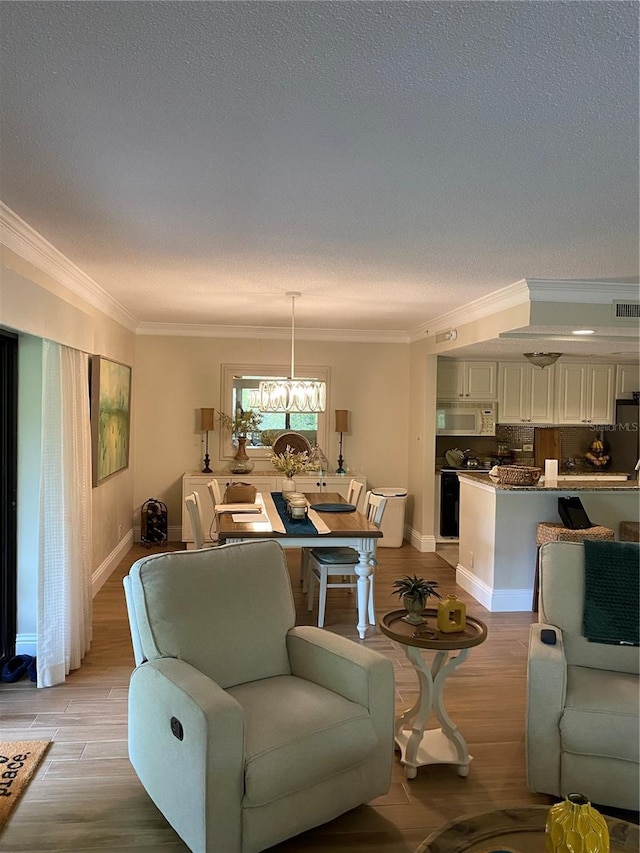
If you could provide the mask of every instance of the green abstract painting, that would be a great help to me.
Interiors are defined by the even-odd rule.
[[[93,356],[91,376],[91,405],[93,468],[93,485],[95,486],[108,477],[129,466],[130,427],[131,367],[99,356]]]

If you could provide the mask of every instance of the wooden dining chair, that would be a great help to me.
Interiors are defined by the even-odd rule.
[[[213,514],[209,532],[210,539],[215,543],[218,539],[218,514],[215,508],[223,503],[223,498],[218,481],[214,479],[207,483],[207,488],[211,498]]]
[[[347,503],[354,505],[357,509],[364,484],[356,479],[351,479],[348,490],[347,499]]]
[[[199,494],[195,492],[185,497],[185,503],[190,519],[194,539],[195,549],[201,549],[210,546],[205,542],[205,538]]]
[[[316,581],[319,587],[318,604],[318,627],[324,627],[327,588],[357,589],[358,576],[355,569],[359,561],[359,553],[355,549],[347,547],[323,547],[309,549],[309,565],[308,582],[309,586],[308,605],[309,612],[313,609]],[[387,498],[368,491],[365,496],[365,513],[369,521],[379,529],[382,521],[387,502]],[[371,625],[375,625],[374,586],[374,572],[370,577],[368,605],[368,618]],[[339,581],[329,581],[330,576],[339,576]],[[375,553],[369,564],[376,566]]]
[[[302,548],[300,562],[300,580],[304,593],[308,593],[309,554],[310,548]],[[361,494],[364,484],[356,479],[351,479],[349,485],[346,499],[347,503],[353,505],[357,509]]]

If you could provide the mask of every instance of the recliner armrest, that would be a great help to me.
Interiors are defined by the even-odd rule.
[[[244,713],[238,702],[210,678],[182,660],[164,658],[145,662],[132,673],[129,694],[129,755],[139,777],[152,799],[191,849],[240,849],[242,828],[241,804],[244,780]],[[206,816],[203,820],[193,820],[194,813]],[[176,772],[166,773],[167,766],[173,767]],[[172,724],[172,719],[179,721],[180,727]],[[175,734],[182,729],[182,739]]]
[[[312,626],[298,626],[289,630],[287,637],[287,646],[292,674],[310,680],[370,709],[381,701],[394,703],[394,676],[392,663],[382,655],[349,639]]]
[[[527,770],[528,787],[533,791],[560,794],[560,765],[561,745],[559,724],[565,706],[567,683],[567,665],[565,657],[562,631],[555,626],[535,622],[530,629],[527,674],[527,711],[526,734]],[[553,645],[541,641],[541,633],[544,629],[555,631],[556,641]]]

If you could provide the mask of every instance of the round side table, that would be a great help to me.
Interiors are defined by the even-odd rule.
[[[550,806],[532,805],[492,811],[477,815],[461,817],[431,834],[417,848],[414,853],[489,853],[493,851],[518,851],[522,853],[538,853],[545,850],[545,826]],[[624,820],[603,815],[609,828],[611,853],[633,853],[639,849],[639,827]]]
[[[400,609],[385,614],[379,624],[381,632],[399,644],[417,673],[419,685],[419,696],[415,704],[395,720],[395,742],[401,753],[401,761],[408,779],[416,778],[418,766],[440,763],[457,765],[459,776],[467,777],[471,759],[466,742],[444,706],[443,691],[445,679],[469,657],[471,648],[485,641],[487,634],[486,625],[478,619],[467,615],[465,629],[459,632],[443,633],[436,629],[437,609],[427,609],[422,613],[428,618],[425,625],[412,625],[403,621],[407,611]],[[435,657],[430,667],[421,655],[423,650],[435,651]],[[440,728],[426,729],[432,710],[440,724]]]

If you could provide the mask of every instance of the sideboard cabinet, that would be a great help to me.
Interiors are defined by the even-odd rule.
[[[222,496],[227,485],[233,481],[254,484],[258,492],[274,492],[281,491],[283,478],[279,473],[275,472],[253,472],[249,474],[235,474],[220,472],[205,474],[198,472],[188,472],[183,475],[182,482],[182,540],[190,550],[194,547],[194,538],[184,500],[187,495],[196,492],[200,498],[205,536],[208,543],[212,541],[211,532],[213,520],[213,507],[207,485],[213,478],[219,483]],[[336,492],[346,498],[351,478],[363,483],[364,488],[361,493],[358,509],[362,509],[367,478],[359,476],[327,474],[322,476],[306,474],[295,477],[296,489],[303,492]]]

